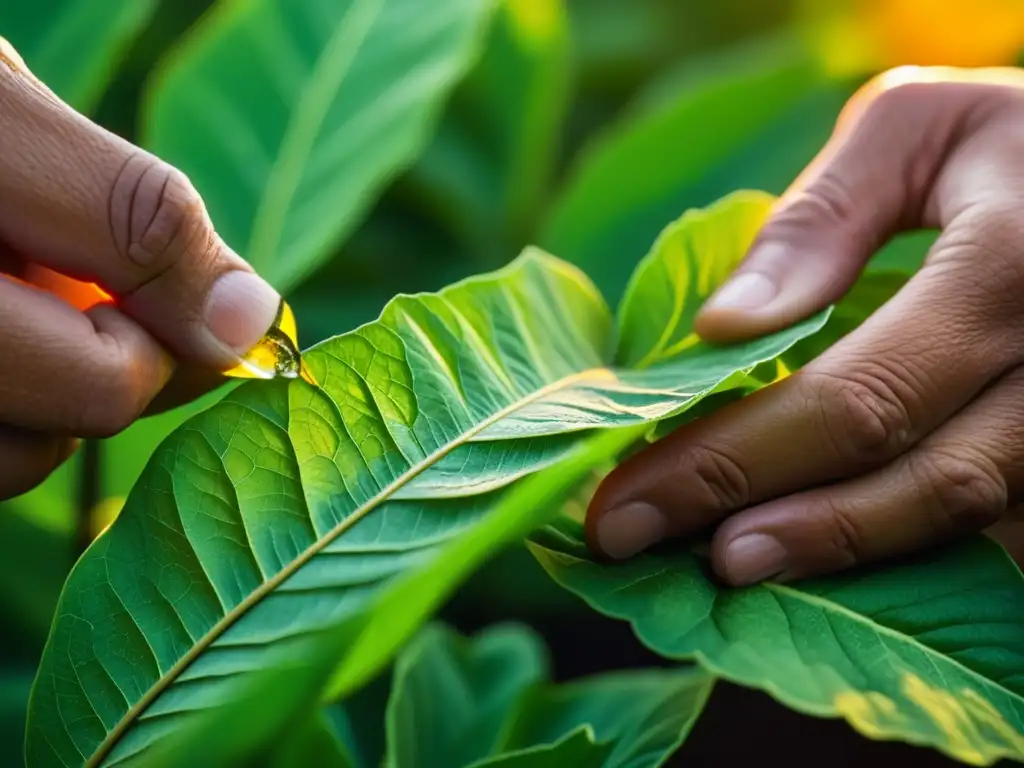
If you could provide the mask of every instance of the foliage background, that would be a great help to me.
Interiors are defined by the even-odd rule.
[[[1014,0],[936,4],[917,0],[814,2],[810,0],[507,0],[508,25],[495,24],[473,72],[455,91],[426,149],[412,166],[387,182],[352,232],[303,280],[287,278],[287,295],[296,310],[303,347],[372,319],[394,293],[437,289],[455,279],[502,265],[532,242],[584,267],[613,302],[658,230],[681,211],[745,186],[781,193],[824,142],[845,99],[871,73],[896,64],[1002,65],[1017,60],[1024,43],[1024,8]],[[37,490],[0,507],[0,764],[18,763],[27,694],[63,579],[83,546],[116,511],[156,444],[192,409],[145,421],[114,439],[90,446]],[[113,4],[64,0],[0,2],[0,28],[39,76],[67,100],[111,130],[159,151],[160,131],[152,130],[152,84],[212,4],[211,0],[134,0]],[[563,679],[611,666],[653,663],[624,627],[580,611],[575,602],[550,586],[531,559],[513,551],[471,582],[446,613],[456,624],[471,629],[496,619],[521,617],[542,628],[554,651],[556,678]],[[797,726],[857,765],[864,752],[903,759],[909,747],[868,745],[836,723],[810,723],[766,702],[757,694],[732,689],[715,698],[683,752],[695,766],[751,750],[781,754]],[[915,235],[878,258],[919,259],[929,238]],[[731,721],[757,717],[756,736],[745,743],[729,738]],[[79,14],[61,35],[46,34],[56,21],[78,6],[97,10]],[[113,55],[86,65],[81,51],[100,47]],[[172,127],[177,133],[190,131],[187,121]]]

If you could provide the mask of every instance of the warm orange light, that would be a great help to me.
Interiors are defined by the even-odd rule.
[[[96,284],[76,280],[41,266],[28,264],[24,278],[25,281],[59,297],[80,311],[85,311],[99,304],[111,302],[114,298]]]
[[[1016,63],[1024,49],[1024,0],[835,0],[831,2],[804,0],[803,14],[812,42],[829,70],[837,74],[856,74],[882,70],[902,65],[972,67],[1006,66]]]
[[[862,0],[862,16],[875,41],[879,56],[886,67],[904,64],[979,67],[1014,63],[1024,48],[1024,0],[893,0]]]

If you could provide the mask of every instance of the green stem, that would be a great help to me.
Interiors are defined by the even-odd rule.
[[[98,440],[90,439],[83,442],[82,450],[82,461],[78,487],[73,558],[75,562],[92,542],[92,517],[94,509],[102,497],[101,458],[101,444]]]

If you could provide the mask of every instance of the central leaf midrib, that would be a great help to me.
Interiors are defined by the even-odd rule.
[[[100,764],[139,716],[166,690],[170,687],[181,673],[248,611],[295,573],[328,545],[384,502],[398,490],[457,448],[468,443],[474,436],[520,409],[567,386],[595,377],[606,377],[609,371],[608,367],[596,367],[563,377],[524,396],[479,422],[402,473],[279,571],[261,584],[217,622],[127,711],[99,745],[87,763],[87,768],[94,768]]]
[[[969,677],[979,680],[984,684],[982,688],[993,687],[1006,693],[1008,696],[1024,702],[1024,696],[992,680],[958,660],[951,657],[909,635],[877,622],[865,615],[857,612],[841,604],[813,594],[799,590],[789,586],[768,581],[762,586],[769,591],[773,591],[816,606],[822,610],[835,612],[856,623],[867,625],[878,634],[889,636],[921,650],[926,656],[938,658],[961,670]]]

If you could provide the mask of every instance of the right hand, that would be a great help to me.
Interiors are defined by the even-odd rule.
[[[1024,499],[1024,70],[965,70],[904,68],[876,78],[851,101],[828,145],[777,205],[736,273],[700,311],[695,328],[707,340],[727,343],[779,330],[843,297],[883,242],[903,229],[932,228],[943,230],[923,265],[902,290],[861,325],[793,375],[685,426],[624,462],[601,484],[587,514],[590,543],[598,552],[620,560],[667,538],[713,528],[712,566],[730,585],[801,579],[913,552],[990,526]]]

